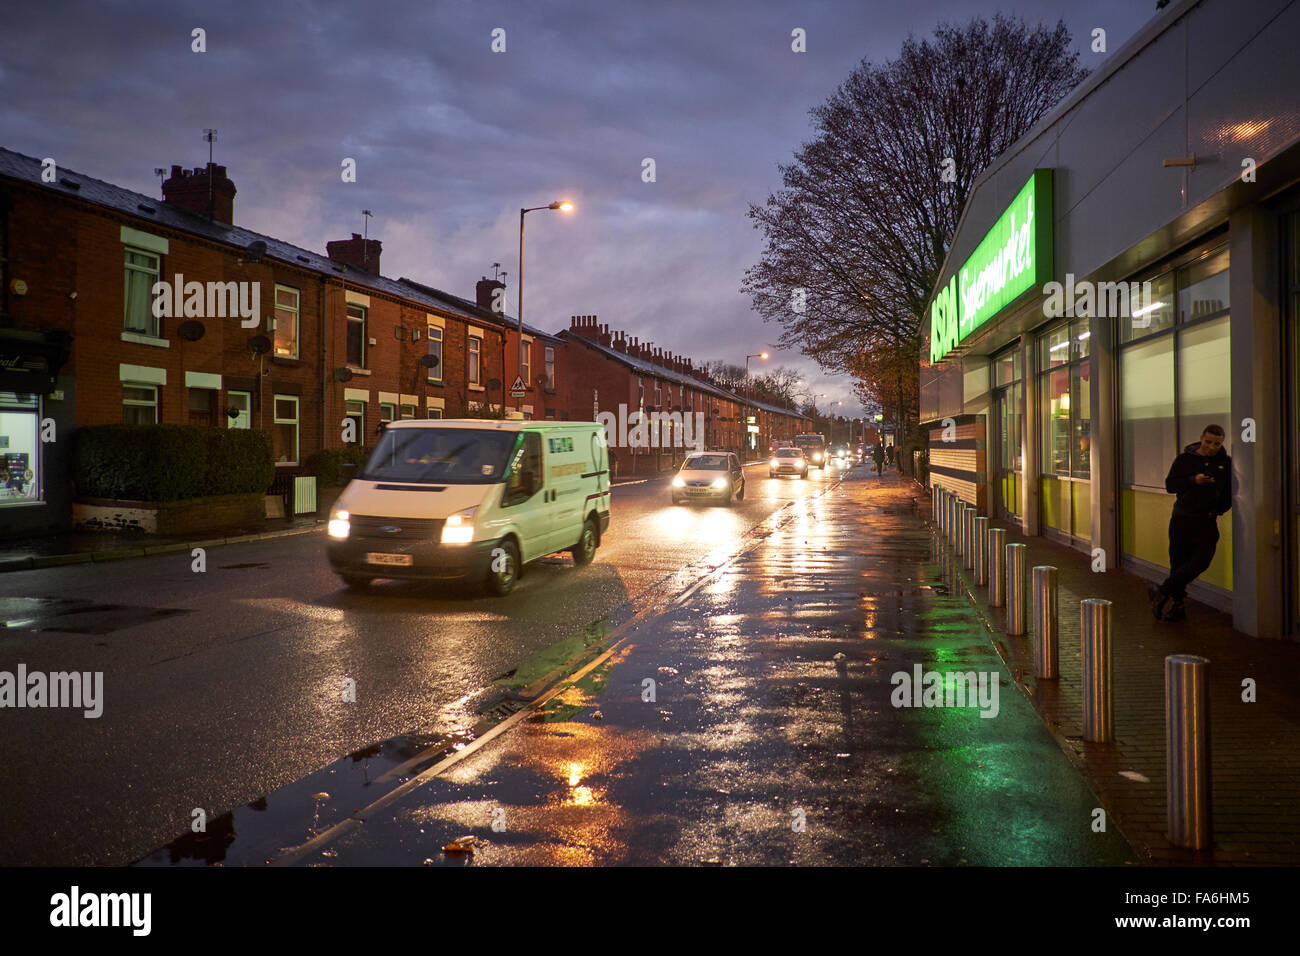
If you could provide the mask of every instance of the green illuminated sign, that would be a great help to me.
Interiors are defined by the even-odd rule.
[[[974,252],[936,295],[931,307],[931,363],[937,362],[978,328],[1029,289],[1051,281],[1053,271],[1052,216],[1052,170],[1038,168],[981,241]]]

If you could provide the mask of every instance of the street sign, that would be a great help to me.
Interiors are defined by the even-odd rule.
[[[526,393],[525,386],[521,376],[517,375],[511,387],[510,392],[511,397],[516,398],[523,398]]]

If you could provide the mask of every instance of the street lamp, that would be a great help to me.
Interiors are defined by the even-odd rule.
[[[758,357],[764,360],[769,359],[769,353],[765,352],[761,352],[756,354],[746,356],[746,377],[749,378],[749,360],[755,357]]]
[[[517,378],[522,379],[522,371],[524,351],[522,312],[523,288],[523,257],[524,235],[524,218],[527,212],[543,209],[570,211],[574,208],[573,202],[557,200],[546,205],[537,207],[521,208],[520,217],[519,247],[518,296],[517,310],[518,314],[518,343],[519,351],[517,357]],[[522,413],[522,406],[523,396],[517,398],[517,409]],[[528,383],[524,383],[525,389]]]

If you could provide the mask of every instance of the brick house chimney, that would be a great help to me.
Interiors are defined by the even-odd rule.
[[[604,346],[609,347],[612,341],[608,326],[603,324],[599,326],[598,341]]]
[[[496,289],[505,290],[506,284],[497,279],[489,280],[484,276],[476,284],[476,303],[478,307],[493,312],[493,299]],[[502,307],[498,314],[504,314],[505,306],[503,294],[502,299]]]
[[[176,164],[171,167],[171,176],[161,185],[165,202],[174,207],[208,217],[213,221],[233,225],[233,203],[237,188],[226,174],[226,167],[210,163],[205,167],[198,167],[190,171]]]
[[[353,233],[350,240],[331,241],[326,244],[327,257],[333,261],[348,264],[374,275],[380,275],[380,257],[383,244],[378,240],[364,240],[360,234]]]

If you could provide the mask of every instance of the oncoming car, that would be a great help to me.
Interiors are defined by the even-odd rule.
[[[796,475],[801,478],[807,478],[808,472],[808,463],[801,448],[794,447],[778,448],[769,462],[769,477],[775,478],[781,475]]]
[[[464,420],[406,420],[390,423],[363,469],[347,486],[331,510],[327,554],[332,568],[350,588],[365,588],[374,578],[467,579],[483,583],[492,594],[503,595],[511,591],[526,564],[557,551],[570,551],[576,565],[590,564],[609,525],[610,495],[604,426],[594,423]]]
[[[706,452],[689,455],[671,482],[671,496],[673,504],[680,504],[684,501],[709,500],[719,500],[728,505],[745,498],[745,480],[739,458],[732,452]]]

